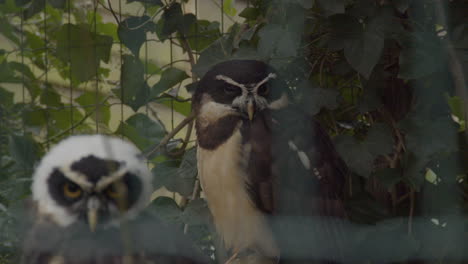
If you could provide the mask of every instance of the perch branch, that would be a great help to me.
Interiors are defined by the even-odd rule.
[[[178,125],[160,141],[157,145],[153,147],[146,154],[145,152],[145,157],[149,157],[150,156],[160,149],[161,147],[166,145],[169,141],[171,139],[181,130],[195,118],[195,115],[196,114],[192,113],[188,116]]]
[[[108,2],[108,4],[110,11],[112,14],[118,25],[119,24],[120,24],[119,18],[117,16],[115,12],[112,7],[111,0],[106,1]]]

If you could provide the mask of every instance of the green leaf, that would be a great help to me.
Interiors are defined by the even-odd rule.
[[[380,221],[384,220],[389,214],[386,208],[373,197],[368,194],[364,193],[359,193],[358,195],[354,195],[346,204],[346,209],[347,213],[352,221],[363,224],[375,224]]]
[[[0,3],[0,10],[5,14],[16,13],[21,12],[20,5],[18,0],[1,0]]]
[[[276,11],[279,13],[273,13],[269,15],[274,23],[269,23],[259,29],[257,36],[258,36],[257,53],[263,58],[273,58],[278,57],[283,61],[287,61],[287,57],[295,57],[298,53],[304,31],[304,25],[306,14],[305,9],[296,4],[286,4],[288,5],[283,5]]]
[[[462,99],[460,97],[456,96],[451,97],[446,94],[446,99],[450,107],[452,114],[452,119],[461,126],[459,131],[464,131],[466,127],[466,121],[464,118],[464,110],[465,106]]]
[[[351,136],[347,135],[340,135],[335,138],[335,144],[339,153],[351,170],[362,176],[367,177],[369,176],[372,170],[372,164],[375,158],[366,148],[364,145]]]
[[[308,9],[312,8],[314,3],[314,0],[296,0],[297,3],[303,7],[303,8]]]
[[[136,2],[140,2],[144,4],[154,5],[163,6],[163,4],[161,0],[127,0],[127,3]]]
[[[197,20],[196,23],[192,23],[189,28],[188,33],[187,39],[189,43],[191,49],[198,51],[202,51],[218,39],[221,35],[219,28],[220,26],[219,22],[212,22],[205,20]]]
[[[245,18],[249,20],[254,20],[260,15],[260,11],[257,8],[253,7],[246,7],[248,8],[244,8],[239,14],[239,16]]]
[[[15,75],[15,73],[8,62],[6,61],[2,61],[4,62],[0,63],[0,83],[4,82],[5,83],[6,83],[11,82],[9,83],[19,82],[20,80]]]
[[[90,26],[86,24],[77,25],[65,24],[57,31],[55,36],[57,40],[57,57],[65,63],[70,63],[71,71],[72,76],[78,81],[81,82],[86,81],[95,76],[99,68],[100,60],[101,60],[107,63],[110,57],[110,52],[113,41],[112,37],[102,35],[98,35],[89,31]]]
[[[93,25],[96,21],[96,30],[95,28],[96,33],[100,33],[104,35],[113,36],[111,37],[115,40],[113,41],[118,41],[117,30],[117,25],[114,23],[103,23],[101,14],[93,12],[89,12],[88,14],[87,12],[87,23],[91,25]]]
[[[166,189],[172,192],[176,192],[177,188],[177,171],[180,164],[180,160],[166,160],[162,162],[157,164],[152,170],[153,178],[153,186],[155,190],[157,190],[162,187],[166,187]]]
[[[344,0],[317,0],[317,3],[322,10],[324,11],[325,15],[330,16],[335,14],[344,13],[345,9],[345,5]]]
[[[38,108],[32,108],[34,109],[24,111],[23,114],[23,120],[25,124],[26,125],[32,127],[40,127],[45,126],[45,125],[47,121],[46,116],[46,112],[44,109]]]
[[[197,22],[196,16],[193,14],[187,14],[183,15],[182,19],[178,25],[177,29],[179,33],[180,34],[184,35],[188,38],[194,38],[194,35],[190,35],[190,31],[194,24],[198,23]],[[198,35],[195,35],[195,39],[196,37]]]
[[[66,1],[68,0],[47,0],[47,3],[51,5],[51,6],[55,8],[62,9],[66,6]]]
[[[221,38],[216,41],[206,49],[202,53],[196,65],[192,68],[192,72],[194,72],[197,76],[201,78],[213,65],[231,58],[233,49],[233,45],[232,45],[236,30],[240,26],[237,24],[235,24],[229,35]]]
[[[153,209],[156,214],[163,220],[169,223],[177,223],[181,221],[180,218],[182,214],[181,210],[177,204],[172,198],[161,196],[162,197],[158,197],[150,204],[150,208]]]
[[[418,32],[413,32],[402,41],[403,49],[400,54],[399,61],[400,69],[398,77],[405,79],[417,79],[431,74],[441,69],[445,63],[446,59],[445,54],[445,50],[441,44],[440,40],[434,33]]]
[[[0,28],[0,34],[1,34],[13,42],[17,45],[21,44],[20,43],[20,41],[18,37],[14,34],[14,30],[10,23],[7,19],[6,17],[0,17],[0,22],[2,26]]]
[[[438,153],[446,153],[456,151],[458,148],[458,138],[456,125],[451,121],[449,117],[432,117],[424,118],[424,116],[419,116],[414,113],[412,113],[409,117],[401,122],[401,128],[405,131],[407,148],[419,156],[424,159],[432,156]]]
[[[206,225],[209,221],[209,219],[211,216],[208,206],[205,200],[200,198],[197,199],[192,201],[188,204],[188,205],[184,210],[182,215],[182,219],[184,223],[191,225]]]
[[[237,11],[233,5],[233,1],[231,0],[224,0],[223,2],[222,0],[223,8],[223,12],[228,15],[231,16],[235,16],[237,12]]]
[[[53,88],[49,87],[45,89],[44,89],[42,93],[41,92],[40,102],[45,105],[47,106],[58,107],[62,107],[63,105],[61,102],[61,97]]]
[[[307,79],[300,84],[298,86],[296,95],[299,97],[299,101],[301,106],[304,111],[312,115],[317,114],[322,108],[326,108],[332,110],[338,107],[338,103],[337,99],[339,95],[339,92],[333,89],[325,89],[317,87],[312,85]]]
[[[386,154],[392,152],[393,142],[393,137],[388,127],[383,124],[374,124],[372,128],[368,132],[367,136],[364,141],[361,142],[349,135],[340,135],[335,138],[335,142],[337,150],[351,169],[358,174],[364,177],[368,177],[373,169],[373,163],[376,157],[381,154]]]
[[[168,98],[165,98],[157,101],[160,103],[168,107],[185,116],[186,116],[190,115],[191,111],[191,102],[189,101],[183,102],[179,102],[175,100],[172,101],[167,99]],[[178,99],[183,99],[185,98],[178,97]]]
[[[395,168],[385,168],[379,170],[374,173],[373,174],[373,175],[378,181],[381,184],[388,190],[390,189],[397,184],[402,181],[401,172],[399,169]]]
[[[133,142],[139,149],[143,151],[150,146],[158,143],[166,134],[166,132],[163,126],[159,121],[150,119],[149,117],[140,113],[138,113],[128,118],[125,122],[121,122],[116,132],[123,135]]]
[[[183,158],[180,162],[172,160],[173,161],[167,161],[156,165],[152,172],[154,176],[154,182],[156,187],[158,188],[163,186],[167,188],[169,191],[176,192],[185,197],[189,197],[192,193],[197,173],[196,156],[196,149],[192,148],[186,152]]]
[[[161,74],[162,69],[155,64],[149,61],[147,62],[146,62],[144,66],[145,66],[145,73],[149,75]]]
[[[35,77],[28,65],[26,64],[21,63],[17,62],[10,62],[9,65],[13,70],[18,71],[18,72],[31,80],[35,80]]]
[[[35,142],[35,141],[30,135],[26,135],[22,136],[13,135],[9,137],[9,147],[10,153],[12,157],[18,165],[24,168],[31,169],[34,167],[35,163],[39,160],[40,148],[39,144]]]
[[[14,98],[14,93],[10,92],[5,89],[1,87],[0,88],[0,103],[2,106],[9,107],[13,106],[14,102],[13,100]]]
[[[191,195],[198,171],[197,172],[196,148],[192,148],[186,152],[184,156],[178,169],[177,174],[180,179],[180,184],[178,188],[180,194],[187,197]]]
[[[23,13],[24,19],[26,19],[26,20],[30,18],[36,14],[40,12],[44,9],[46,0],[32,0],[32,2],[28,7]]]
[[[413,0],[395,0],[391,2],[396,8],[399,12],[404,13],[408,8],[412,1]]]
[[[374,16],[365,21],[365,22],[349,15],[335,15],[330,17],[331,35],[328,44],[329,48],[333,50],[339,50],[344,48],[344,53],[347,60],[352,67],[366,78],[368,79],[381,56],[384,46],[384,41],[386,37],[393,36],[394,33],[399,31],[400,27],[393,24],[399,24],[393,21],[393,16],[390,10],[383,9],[373,14]]]
[[[105,98],[102,94],[97,94],[94,92],[86,91],[79,97],[74,100],[81,105],[85,111],[86,115],[92,113],[91,118],[101,123],[108,125],[110,118],[110,109],[108,101],[103,102]]]
[[[300,44],[300,36],[295,34],[281,25],[275,24],[268,24],[260,29],[258,33],[259,39],[257,50],[262,56],[267,57],[291,57],[296,56],[298,48]]]
[[[69,104],[65,104],[63,109],[56,110],[48,109],[44,111],[50,124],[46,127],[50,136],[52,136],[62,132],[71,128],[69,127],[75,126],[77,122],[83,119],[84,117],[81,112],[73,108]],[[90,128],[84,123],[75,127],[74,130],[76,132],[83,132],[90,133],[90,131],[86,128]]]
[[[150,22],[150,17],[146,16],[138,17],[132,16],[120,22],[118,28],[118,34],[119,38],[123,44],[129,48],[136,57],[138,57],[141,46],[146,40],[146,35],[148,31],[152,31],[155,26],[151,20]]]
[[[151,96],[156,97],[165,91],[169,89],[175,85],[181,82],[189,77],[185,72],[185,71],[175,68],[172,67],[167,69],[162,72],[161,77],[158,83],[155,84],[151,89]]]
[[[44,52],[45,43],[43,39],[28,31],[24,31],[26,37],[25,42],[30,48],[31,51],[26,50],[24,51],[25,57],[29,57],[37,67],[44,70],[45,68],[44,59],[42,55]]]
[[[328,43],[328,47],[332,50],[340,50],[344,48],[347,41],[357,39],[362,35],[362,27],[357,19],[349,15],[339,14],[329,17],[330,29],[330,37]]]
[[[387,154],[392,152],[394,142],[392,133],[388,125],[381,123],[375,123],[369,131],[366,138],[365,145],[369,151],[371,153],[376,156],[382,154]]]
[[[381,36],[365,31],[359,39],[353,40],[346,42],[344,51],[346,59],[355,70],[362,74],[365,78],[369,78],[372,71],[374,67],[377,63],[380,58],[384,45],[384,40]]]
[[[162,24],[161,34],[164,36],[168,36],[175,32],[179,29],[180,25],[183,20],[183,14],[181,6],[179,3],[173,3],[170,7],[166,9],[162,16],[163,26]]]
[[[136,112],[140,107],[144,105],[150,100],[149,95],[150,91],[148,86],[144,78],[144,67],[142,63],[138,58],[131,55],[123,55],[123,64],[121,70],[121,87],[113,90],[114,94],[119,97],[122,101],[122,103],[129,105]]]

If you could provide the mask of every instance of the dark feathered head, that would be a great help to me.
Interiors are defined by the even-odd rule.
[[[263,62],[254,60],[230,60],[218,64],[211,68],[200,81],[194,96],[194,108],[199,114],[201,105],[206,105],[210,102],[217,104],[220,109],[230,109],[246,119],[252,120],[255,114],[267,108],[274,109],[281,108],[288,104],[288,98],[284,83],[272,67]]]

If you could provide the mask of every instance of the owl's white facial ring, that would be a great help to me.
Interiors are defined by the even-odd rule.
[[[133,207],[141,195],[142,188],[140,179],[124,167],[112,173],[107,176],[103,176],[100,180],[94,183],[89,182],[84,174],[74,171],[69,168],[59,168],[55,167],[48,181],[48,187],[54,201],[59,206],[63,208],[68,207],[64,212],[68,215],[68,218],[77,220],[81,219],[86,221],[91,231],[94,232],[98,226],[105,226],[112,224],[110,220],[114,219],[125,213]],[[133,192],[128,191],[133,188]]]
[[[108,184],[117,182],[128,173],[134,176],[125,180],[130,187],[132,199],[125,212],[118,211],[116,207],[116,214],[112,214],[107,224],[103,224],[102,218],[98,219],[102,227],[118,225],[121,220],[134,218],[145,208],[150,199],[152,191],[152,176],[139,150],[133,144],[116,137],[97,134],[93,135],[76,135],[65,139],[56,145],[44,156],[34,172],[32,186],[32,197],[37,206],[37,211],[39,216],[64,228],[79,221],[86,221],[87,206],[85,198],[89,198],[88,194],[92,192],[101,193],[105,191]],[[83,190],[81,203],[76,203],[64,205],[54,198],[48,182],[57,168],[67,179],[76,184]],[[104,160],[106,164],[113,163],[117,169],[106,172],[100,172],[101,176],[88,178],[83,176],[95,174],[100,170],[94,169],[96,159]],[[111,203],[102,200],[99,208],[109,207]],[[62,184],[57,191],[64,192]],[[72,167],[81,164],[81,168]],[[89,167],[87,162],[94,165]]]
[[[230,85],[238,87],[241,91],[241,95],[235,98],[232,103],[232,107],[239,110],[239,112],[247,114],[248,119],[251,121],[257,111],[260,111],[268,107],[268,103],[266,98],[258,94],[258,91],[260,87],[271,79],[275,79],[277,77],[275,73],[269,73],[264,79],[257,83],[249,84],[241,84],[230,78],[226,76],[222,75],[217,75],[215,80],[221,80],[225,82]]]

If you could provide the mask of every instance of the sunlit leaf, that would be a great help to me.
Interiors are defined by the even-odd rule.
[[[89,30],[90,26],[85,24],[77,25],[69,24],[65,24],[56,32],[57,46],[57,57],[66,63],[70,63],[71,73],[77,81],[81,82],[86,81],[96,75],[101,61],[108,62],[110,55],[110,51],[113,41],[112,37],[101,35],[97,35]]]
[[[237,12],[237,11],[233,5],[233,0],[225,0],[223,1],[222,2],[223,6],[222,7],[224,13],[230,16],[235,16]]]
[[[103,123],[107,125],[110,119],[110,112],[109,103],[103,100],[106,98],[101,94],[96,93],[87,91],[75,100],[77,102],[82,106],[84,110],[87,115],[91,114],[91,118],[99,122]]]
[[[191,101],[181,102],[174,100],[173,101],[166,99],[168,98],[165,98],[158,101],[158,102],[164,105],[173,109],[177,112],[185,116],[188,116],[191,112]],[[180,99],[184,99],[182,98],[177,98]]]
[[[144,78],[144,67],[141,61],[136,57],[129,55],[124,55],[122,59],[123,59],[123,64],[121,70],[121,87],[113,90],[114,94],[120,98],[123,103],[129,105],[135,112],[142,106],[146,104],[150,98],[149,97],[149,88]]]
[[[39,158],[40,151],[40,147],[30,135],[19,136],[13,135],[9,137],[9,147],[10,153],[13,158],[18,165],[28,169],[32,169]]]
[[[146,35],[148,31],[152,31],[155,26],[148,16],[136,17],[132,16],[120,22],[118,29],[118,35],[121,42],[131,50],[134,55],[138,57],[141,46],[146,40]]]
[[[8,107],[11,107],[13,104],[14,93],[10,92],[7,90],[1,87],[0,88],[0,101],[1,105]]]
[[[190,45],[191,49],[198,51],[202,51],[210,45],[215,41],[221,36],[220,29],[219,30],[220,25],[219,22],[210,22],[206,20],[197,20],[196,23],[192,23],[187,34],[187,39]]]

